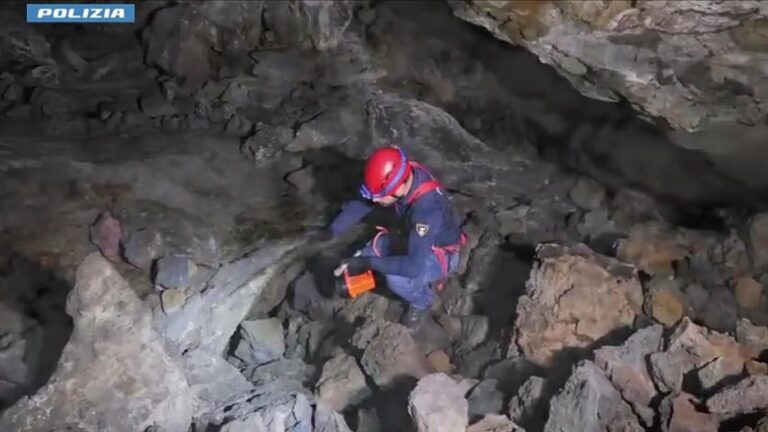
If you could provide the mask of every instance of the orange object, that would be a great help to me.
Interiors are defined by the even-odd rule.
[[[351,276],[346,269],[344,272],[344,279],[349,296],[354,298],[362,294],[375,288],[375,281],[371,269],[358,275]]]

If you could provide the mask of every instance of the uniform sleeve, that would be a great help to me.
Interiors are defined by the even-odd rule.
[[[415,278],[419,276],[433,253],[432,247],[435,243],[436,235],[439,231],[441,222],[440,213],[434,210],[415,212],[410,221],[410,228],[408,238],[408,255],[377,257],[370,257],[370,267],[383,274],[397,275],[409,278]]]
[[[329,227],[334,236],[342,235],[354,225],[360,221],[372,211],[374,207],[372,205],[360,200],[354,200],[346,203],[342,206],[342,210],[336,217]]]

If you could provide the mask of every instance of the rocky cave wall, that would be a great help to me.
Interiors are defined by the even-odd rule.
[[[768,215],[753,212],[766,185],[712,155],[677,145],[671,132],[638,118],[632,106],[583,97],[581,87],[526,52],[454,17],[468,12],[455,2],[184,2],[140,2],[134,26],[29,26],[19,5],[1,4],[2,129],[0,250],[0,430],[149,431],[466,431],[657,430],[668,431],[765,430],[768,316]],[[470,236],[458,277],[452,279],[427,325],[415,334],[396,323],[404,305],[384,287],[354,300],[328,298],[328,271],[388,216],[382,213],[338,244],[306,245],[305,232],[326,222],[355,191],[362,157],[375,145],[398,142],[442,177]],[[525,2],[507,2],[514,12]],[[637,1],[640,9],[659,5]]]

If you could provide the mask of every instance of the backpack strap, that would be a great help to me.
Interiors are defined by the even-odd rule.
[[[440,183],[434,180],[430,180],[423,183],[418,186],[408,198],[406,202],[410,205],[411,204],[426,194],[441,187]]]

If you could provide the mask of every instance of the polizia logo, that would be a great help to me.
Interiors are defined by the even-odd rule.
[[[135,9],[133,4],[59,4],[27,4],[27,22],[34,23],[130,23],[135,22]]]

